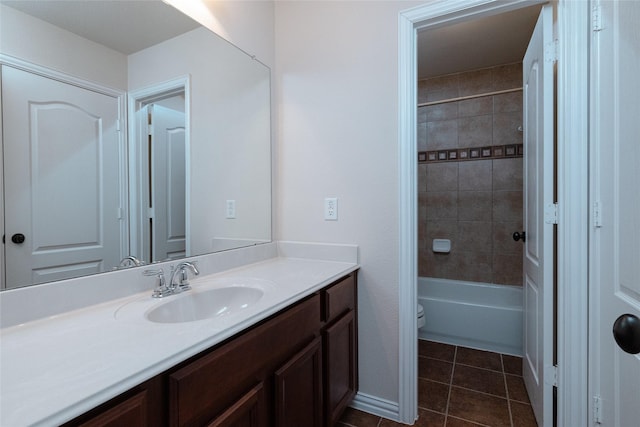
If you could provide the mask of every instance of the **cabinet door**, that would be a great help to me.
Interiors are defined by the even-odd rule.
[[[77,425],[83,427],[107,427],[130,426],[144,426],[148,425],[147,420],[147,395],[146,391],[142,391],[107,410],[84,422]]]
[[[264,405],[264,396],[262,383],[260,383],[243,396],[229,408],[207,425],[209,427],[262,427],[263,425],[260,415],[260,405]]]
[[[317,337],[306,347],[292,358],[275,373],[275,411],[276,427],[322,427],[322,351],[321,338]]]
[[[324,336],[325,356],[325,398],[326,410],[325,415],[328,426],[332,426],[337,422],[345,408],[355,395],[357,388],[357,345],[355,311],[350,311],[325,330]]]

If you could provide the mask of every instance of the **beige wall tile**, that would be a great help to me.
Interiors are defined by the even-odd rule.
[[[523,190],[523,158],[516,158],[496,159],[492,160],[493,164],[492,185],[493,190],[501,191],[502,190]],[[460,178],[462,181],[462,172],[460,172],[461,177]]]
[[[505,284],[521,284],[523,242],[514,242],[511,236],[514,231],[522,229],[522,158],[500,159],[420,164],[418,170],[418,223],[419,275],[459,280]],[[418,146],[420,151],[435,151],[459,148],[469,148],[522,143],[522,134],[516,130],[522,123],[522,91],[435,105],[418,109]],[[521,63],[508,65],[419,81],[419,102],[433,101],[520,87],[522,78]],[[451,239],[452,251],[448,254],[434,254],[431,249],[433,238]]]
[[[503,90],[515,88],[523,86],[522,71],[522,63],[515,63],[494,67],[492,70],[492,75],[494,90]]]
[[[494,282],[498,284],[513,285],[522,286],[523,277],[522,260],[522,255],[510,254],[494,253],[493,260]]]
[[[519,232],[523,231],[522,226],[522,221],[518,222],[493,222],[493,229],[492,233],[493,237],[493,253],[512,254],[522,256],[523,249],[523,245],[522,241],[515,241],[512,236],[515,231]]]
[[[458,213],[457,197],[458,195],[456,191],[439,191],[437,192],[427,192],[426,195],[426,219],[430,220],[439,219],[457,219]]]
[[[457,220],[430,220],[426,222],[426,234],[427,248],[432,249],[432,239],[449,239],[452,243],[452,251],[457,241],[458,229],[458,224]]]
[[[419,110],[425,110],[427,121],[453,120],[458,118],[458,102],[450,102],[448,103],[439,104],[423,107]]]
[[[493,115],[493,145],[522,144],[523,140],[523,133],[518,130],[519,127],[523,125],[523,120],[522,113],[518,112],[512,112],[510,113],[498,113]]]
[[[468,117],[482,115],[493,114],[493,101],[491,96],[477,98],[460,101],[458,103],[458,117]]]
[[[480,147],[492,145],[493,135],[493,115],[484,115],[482,116],[478,116],[462,118],[458,119],[458,145],[460,148],[475,147]]]
[[[458,188],[460,191],[479,190],[492,190],[492,173],[493,165],[492,160],[475,160],[473,161],[460,162],[458,167],[459,171],[459,179]]]
[[[453,74],[445,76],[431,78],[424,81],[426,94],[424,102],[430,102],[459,97],[458,83],[459,79],[459,74]]]
[[[459,74],[459,92],[460,96],[465,96],[481,94],[493,91],[493,80],[492,71],[489,67],[488,69],[484,69],[467,72]]]
[[[454,262],[449,271],[450,278],[454,280],[465,280],[477,282],[491,282],[493,274],[492,271],[492,255],[490,251],[484,252],[457,251],[452,257]]]
[[[492,246],[493,242],[491,221],[485,221],[462,221],[458,222],[458,243],[456,247],[458,251],[479,253],[484,252],[492,252]]]
[[[427,188],[426,186],[427,180],[427,165],[425,164],[419,164],[417,169],[418,177],[418,192],[425,192]]]
[[[522,89],[521,91],[497,95],[493,96],[493,103],[494,113],[513,112],[522,112],[523,108],[523,104]]]
[[[521,191],[493,191],[493,221],[502,222],[517,222],[522,220],[523,192]]]
[[[491,191],[460,191],[458,194],[458,221],[491,221],[493,205],[493,196]]]
[[[456,191],[458,188],[458,162],[448,162],[446,163],[435,163],[427,164],[427,181],[426,186],[428,192],[435,191]]]
[[[444,120],[442,121],[427,122],[426,127],[426,145],[428,150],[435,150],[451,148],[456,148],[458,139],[458,120]]]
[[[426,151],[428,150],[427,141],[427,123],[419,123],[417,126],[417,150],[420,151]]]

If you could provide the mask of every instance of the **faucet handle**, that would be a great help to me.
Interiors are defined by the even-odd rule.
[[[163,269],[159,269],[149,270],[144,270],[143,273],[144,276],[156,276],[158,280],[155,288],[153,292],[152,297],[157,298],[161,298],[171,294],[171,290],[166,286],[166,282]]]

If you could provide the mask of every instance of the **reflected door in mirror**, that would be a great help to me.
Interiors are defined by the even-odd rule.
[[[6,288],[70,278],[105,271],[117,266],[121,256],[121,187],[119,161],[120,151],[117,124],[119,109],[117,99],[112,97],[7,66],[2,66],[2,104],[4,136],[5,218],[5,232],[8,237],[19,233],[25,236],[22,244],[7,240],[5,246]]]
[[[184,99],[184,95],[176,95],[168,100],[164,100],[167,105],[171,105],[171,99],[176,99],[178,105],[182,102],[182,111],[156,103],[147,106],[147,111],[151,126],[149,144],[150,156],[150,198],[152,206],[153,216],[150,221],[151,239],[151,261],[161,261],[169,259],[179,259],[185,257],[186,253],[185,232],[185,203],[186,189],[185,160],[186,162]]]

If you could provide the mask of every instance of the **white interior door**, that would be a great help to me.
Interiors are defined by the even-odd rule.
[[[609,426],[637,426],[640,422],[640,298],[640,144],[640,33],[637,26],[640,21],[640,3],[633,1],[604,1],[598,4],[600,15],[600,29],[594,32],[592,54],[592,143],[591,148],[592,200],[597,209],[592,219],[590,265],[590,357],[591,375],[590,388],[595,406],[592,412],[594,422]],[[617,318],[624,321],[614,329],[627,335],[620,343],[629,353],[616,343],[612,331]]]
[[[2,101],[5,189],[5,259],[7,288],[80,276],[107,270],[117,265],[121,256],[119,157],[119,136],[116,127],[118,116],[118,102],[115,98],[7,66],[2,66]]]
[[[152,232],[153,259],[157,261],[168,259],[181,258],[185,256],[185,208],[186,204],[185,131],[185,118],[184,113],[158,104],[148,106],[151,117],[152,129],[151,157],[152,161],[151,169],[152,177],[152,202],[154,214]]]
[[[542,426],[552,426],[553,368],[553,265],[554,253],[552,221],[548,221],[545,214],[553,206],[554,164],[553,86],[553,62],[544,56],[552,42],[552,8],[546,5],[542,10],[523,61],[524,145],[524,226],[526,234],[523,269],[524,303],[523,376],[537,422]]]

